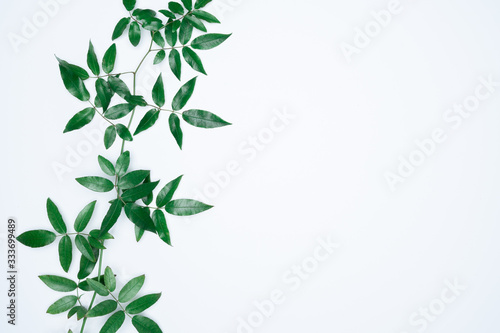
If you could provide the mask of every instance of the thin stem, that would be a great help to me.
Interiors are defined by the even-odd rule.
[[[98,277],[97,281],[100,281],[102,267],[103,255],[103,250],[100,250],[100,254],[98,270]],[[91,302],[89,306],[88,311],[90,311],[91,310],[95,300],[97,294],[98,293],[94,292]],[[88,318],[89,317],[85,316],[83,321],[80,333],[83,333],[85,328],[86,322]]]
[[[89,99],[88,101],[89,103],[100,116],[114,127],[115,127],[115,124],[105,117]]]
[[[120,307],[127,316],[132,319],[132,316],[127,313],[125,309],[116,297],[110,292],[111,293],[109,293],[111,297],[115,300]]]
[[[130,71],[128,72],[115,73],[103,74],[98,76],[94,76],[88,77],[91,79],[105,78],[111,76],[117,76],[127,74],[132,74],[135,72]]]

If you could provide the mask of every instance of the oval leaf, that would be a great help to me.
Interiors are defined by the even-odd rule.
[[[202,62],[200,58],[192,49],[188,47],[184,47],[182,50],[182,53],[185,60],[188,65],[196,71],[206,75],[207,74],[203,66]]]
[[[113,164],[107,159],[100,155],[98,157],[98,161],[99,165],[103,172],[110,176],[115,176],[115,169]]]
[[[87,317],[97,317],[106,315],[116,310],[117,306],[118,306],[116,301],[112,300],[106,300],[96,305],[91,309],[89,311],[87,314]]]
[[[116,129],[113,125],[111,126],[110,126],[106,129],[104,137],[104,144],[106,149],[108,149],[112,146],[116,139]]]
[[[77,289],[77,283],[69,279],[63,277],[51,275],[43,275],[38,277],[50,288],[55,291],[62,292],[71,292]]]
[[[131,43],[133,46],[137,46],[140,42],[141,38],[141,32],[140,27],[138,23],[134,21],[134,22],[131,23],[129,31],[129,39]]]
[[[166,52],[164,50],[160,50],[156,55],[153,62],[154,65],[161,63],[165,59],[166,55]]]
[[[132,279],[120,290],[119,294],[118,299],[120,303],[124,303],[128,302],[134,298],[143,286],[145,279],[145,275],[142,275]]]
[[[232,35],[230,34],[217,34],[213,33],[211,34],[207,34],[200,36],[196,38],[192,41],[191,46],[192,48],[202,50],[206,50],[214,48],[221,44]]]
[[[135,106],[132,104],[127,103],[123,103],[114,106],[108,109],[104,114],[105,117],[109,119],[114,120],[122,118],[127,115],[133,110]]]
[[[120,178],[118,182],[118,187],[121,189],[129,189],[134,187],[140,184],[147,178],[150,173],[150,171],[146,170],[136,170],[127,174]]]
[[[117,160],[116,167],[116,174],[120,177],[124,175],[127,171],[129,167],[130,163],[130,152],[128,151],[124,151]]]
[[[97,261],[96,260],[95,255],[94,257],[93,251],[89,243],[85,237],[81,235],[76,235],[75,242],[77,249],[89,260],[93,262]]]
[[[150,128],[155,124],[159,117],[160,113],[161,112],[155,109],[151,109],[151,110],[147,112],[141,120],[135,132],[134,131],[134,136]]]
[[[75,221],[74,228],[76,232],[82,232],[87,226],[93,214],[95,208],[96,202],[95,200],[84,207],[80,212]]]
[[[134,203],[130,203],[125,206],[125,212],[130,221],[143,230],[149,231],[155,233],[156,233],[156,229],[153,220],[151,219],[149,209],[145,207],[141,207]]]
[[[103,71],[108,74],[112,72],[113,71],[116,59],[116,44],[112,44],[105,53],[103,59],[102,68],[103,66]]]
[[[133,317],[132,322],[133,325],[139,333],[162,333],[162,331],[156,323],[152,320],[146,317],[140,316],[141,315],[137,315]]]
[[[106,215],[103,220],[98,238],[104,236],[116,223],[121,213],[123,206],[121,201],[119,200],[115,200],[111,205]]]
[[[174,200],[167,203],[164,209],[170,214],[178,216],[189,216],[198,214],[212,208],[213,206],[208,205],[198,201],[190,199],[177,199],[179,200]]]
[[[91,279],[86,279],[87,283],[91,289],[101,296],[108,296],[109,294],[109,292],[105,286],[101,283],[95,280]]]
[[[89,107],[79,112],[72,117],[68,122],[63,132],[64,133],[80,129],[91,122],[93,120],[95,113],[95,109],[91,107]]]
[[[210,112],[201,110],[192,109],[187,111],[183,112],[182,116],[185,121],[191,125],[196,127],[203,128],[216,128],[231,125],[230,123],[225,121],[216,115]]]
[[[167,184],[162,189],[159,193],[157,197],[156,203],[158,208],[162,208],[164,206],[169,202],[170,202],[182,179],[183,175],[181,175]]]
[[[47,313],[52,314],[59,314],[67,311],[74,307],[77,302],[77,297],[72,295],[73,296],[65,296],[58,300],[54,303],[48,308]]]
[[[177,111],[182,109],[187,103],[191,97],[194,91],[196,83],[197,77],[195,77],[189,81],[181,87],[175,96],[172,103],[172,107],[174,111]]]
[[[51,224],[56,231],[61,234],[65,234],[67,232],[67,228],[65,223],[57,207],[50,198],[48,198],[46,204],[47,212],[49,220]]]
[[[108,318],[108,319],[103,326],[99,332],[100,333],[115,333],[120,329],[123,324],[125,320],[125,313],[122,311],[118,311]]]
[[[59,259],[61,266],[65,272],[68,272],[72,262],[72,252],[73,250],[71,238],[67,235],[66,235],[61,238],[58,247]]]
[[[160,210],[155,210],[153,213],[153,221],[157,232],[161,240],[162,240],[166,243],[171,246],[171,243],[170,236],[166,220],[164,213]]]
[[[128,26],[130,22],[130,18],[128,17],[124,17],[116,25],[112,35],[112,40],[114,40],[120,37]]]
[[[169,117],[169,126],[170,130],[176,141],[180,149],[182,149],[183,139],[183,133],[180,125],[180,121],[178,116],[174,113],[172,113]]]
[[[116,127],[117,133],[120,138],[126,141],[133,141],[133,138],[129,130],[125,125],[121,124],[117,124]]]
[[[100,73],[100,68],[98,60],[96,55],[94,49],[93,45],[91,41],[89,41],[89,47],[87,55],[87,64],[90,69],[94,75],[98,76]]]
[[[135,202],[135,201],[147,196],[148,195],[155,189],[158,184],[158,180],[157,182],[145,183],[135,187],[128,190],[122,194],[122,199],[127,202]]]
[[[172,49],[169,55],[169,65],[173,73],[179,81],[181,78],[181,61],[180,54],[176,49]]]
[[[105,268],[104,279],[105,286],[109,289],[110,292],[113,292],[116,288],[116,281],[115,276],[111,268],[109,266]]]
[[[109,180],[101,177],[95,176],[91,176],[87,177],[84,177],[78,178],[75,180],[83,186],[93,191],[98,192],[108,192],[114,189],[114,184]]]
[[[52,232],[45,230],[34,230],[25,232],[15,238],[19,241],[19,242],[26,246],[34,248],[38,248],[43,247],[49,245],[54,242],[56,238],[56,234]]]
[[[160,107],[162,107],[165,103],[165,94],[163,81],[162,74],[160,73],[154,86],[152,92],[152,96],[154,103]]]
[[[143,296],[135,300],[129,304],[127,305],[126,310],[128,313],[134,315],[134,314],[138,314],[144,311],[153,305],[160,299],[161,295],[161,293],[156,293],[158,294],[151,294]]]

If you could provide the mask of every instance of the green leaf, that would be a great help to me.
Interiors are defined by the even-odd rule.
[[[193,31],[193,27],[190,23],[188,19],[184,18],[182,21],[180,28],[179,35],[179,40],[181,44],[186,45],[191,39]]]
[[[103,71],[107,74],[111,73],[113,71],[116,59],[116,44],[113,43],[104,54],[102,66],[103,67]]]
[[[129,167],[130,163],[130,152],[128,151],[124,151],[117,160],[116,167],[116,174],[120,177],[124,175],[127,171]]]
[[[136,17],[136,19],[140,21],[144,21],[145,19],[152,18],[156,16],[156,12],[154,10],[148,9],[140,9],[138,8],[133,11],[132,15]]]
[[[154,86],[152,92],[152,96],[154,103],[160,107],[162,107],[165,103],[165,94],[163,81],[162,74],[160,73]]]
[[[149,206],[153,201],[153,193],[151,193],[147,196],[142,198],[141,199],[145,205]],[[144,183],[151,183],[151,177],[149,174],[144,181]]]
[[[165,45],[165,40],[162,35],[160,31],[150,33],[152,34],[153,41],[159,46],[163,48]]]
[[[66,235],[61,238],[58,248],[59,258],[59,259],[61,266],[65,272],[68,272],[71,265],[72,259],[72,250],[73,250],[71,238],[67,235]]]
[[[208,205],[198,201],[190,199],[180,199],[171,201],[166,204],[165,209],[169,214],[179,216],[189,216],[198,214],[212,208],[213,206]]]
[[[47,313],[52,314],[59,314],[67,311],[74,307],[77,302],[77,297],[72,295],[73,296],[65,296],[58,300],[54,303],[48,308]]]
[[[128,313],[134,315],[134,314],[138,314],[144,311],[153,305],[158,301],[161,296],[161,292],[156,294],[151,294],[143,296],[133,301],[129,304],[127,305],[126,310]]]
[[[200,36],[196,38],[192,41],[191,46],[192,48],[202,50],[206,50],[214,48],[221,44],[228,38],[232,35],[230,34],[220,34],[210,33],[212,34],[207,34]]]
[[[112,35],[112,40],[114,40],[120,37],[124,32],[128,26],[130,22],[130,17],[124,17],[116,25]]]
[[[126,9],[126,10],[131,11],[135,8],[136,2],[136,0],[123,0],[123,3]]]
[[[95,208],[96,202],[97,201],[93,201],[85,206],[80,212],[77,217],[74,224],[74,228],[77,233],[79,233],[83,231],[87,226],[93,214]]]
[[[184,47],[182,50],[183,57],[190,67],[194,69],[194,70],[206,75],[207,74],[203,66],[202,62],[200,58],[192,49],[188,47]]]
[[[168,18],[171,19],[175,20],[176,18],[175,14],[167,10],[163,9],[164,10],[159,10],[159,12]]]
[[[104,144],[106,149],[108,149],[112,146],[115,141],[116,137],[116,128],[112,125],[106,129],[104,137]]]
[[[192,0],[182,0],[182,4],[183,3],[185,8],[190,11],[193,9],[193,5]]]
[[[125,99],[126,98],[131,95],[130,91],[128,87],[124,82],[124,81],[117,77],[113,76],[109,76],[108,78],[108,82],[111,89],[115,92],[121,97]]]
[[[140,27],[138,23],[134,21],[130,24],[129,35],[129,39],[131,43],[134,47],[138,45],[140,43],[141,37],[141,32]]]
[[[113,164],[107,159],[100,155],[98,157],[98,162],[100,167],[104,173],[110,176],[115,176],[115,169]]]
[[[180,3],[171,1],[171,2],[168,3],[168,7],[172,12],[177,14],[182,15],[184,14],[184,9],[182,5]]]
[[[111,205],[106,215],[103,220],[100,230],[99,237],[101,237],[105,235],[116,223],[121,213],[123,206],[121,201],[119,200],[115,200]]]
[[[90,246],[95,249],[98,249],[103,250],[107,248],[103,245],[103,243],[96,238],[91,236],[89,236],[88,239]]]
[[[134,136],[150,128],[155,124],[159,117],[160,113],[161,112],[155,109],[151,109],[151,110],[147,112],[141,120],[135,132],[134,131]]]
[[[172,47],[173,47],[176,45],[177,41],[177,30],[171,20],[166,26],[165,29],[165,34],[167,43]],[[179,22],[177,21],[175,21],[175,22]]]
[[[129,189],[134,187],[142,183],[150,173],[150,171],[146,170],[138,170],[128,173],[119,179],[118,183],[118,187],[123,190]]]
[[[195,10],[191,13],[196,17],[209,23],[221,23],[215,16],[205,11],[201,10]]]
[[[95,291],[95,292],[101,296],[107,296],[109,295],[109,291],[108,290],[104,285],[99,282],[92,279],[87,279],[87,282],[90,288]]]
[[[172,49],[169,55],[169,64],[172,71],[178,80],[181,80],[181,60],[179,52],[175,49]]]
[[[129,114],[135,107],[134,105],[127,103],[123,103],[114,106],[108,109],[104,114],[105,117],[109,119],[114,120],[122,118]]]
[[[124,322],[126,317],[124,312],[122,311],[118,311],[108,318],[107,320],[99,332],[100,333],[115,333],[120,329]]]
[[[140,106],[147,106],[147,102],[145,100],[143,96],[135,95],[130,95],[126,97],[126,101],[135,106],[139,105]]]
[[[116,124],[116,129],[118,134],[120,138],[126,141],[133,141],[133,138],[129,130],[125,125],[121,124]]]
[[[142,20],[143,24],[142,27],[146,30],[153,32],[159,31],[163,26],[163,22],[159,19],[155,17],[151,17],[149,18],[144,18],[146,19]]]
[[[91,309],[89,311],[87,314],[87,317],[91,317],[89,318],[103,316],[111,313],[116,310],[116,309],[118,305],[116,301],[112,300],[106,300],[96,305]]]
[[[100,68],[99,64],[93,45],[91,41],[89,41],[89,47],[87,55],[87,65],[94,75],[98,76],[100,73]]]
[[[177,93],[174,98],[172,103],[172,107],[174,111],[177,111],[182,109],[187,103],[191,97],[194,91],[196,83],[197,77],[195,77],[182,86]]]
[[[139,226],[135,225],[134,231],[135,230],[136,241],[139,242],[142,238],[144,234],[145,230],[140,228]]]
[[[201,20],[195,16],[191,14],[185,17],[190,23],[192,26],[201,31],[206,32],[207,32],[207,29]]]
[[[73,96],[82,101],[87,101],[90,99],[90,95],[82,79],[72,71],[62,65],[59,65],[61,77],[66,88]]]
[[[156,234],[156,231],[154,223],[150,216],[149,209],[145,207],[141,207],[134,203],[130,203],[125,206],[125,212],[130,221],[140,228],[144,230],[149,231]]]
[[[155,210],[152,216],[155,227],[158,234],[161,240],[162,240],[166,243],[171,246],[170,234],[168,228],[166,220],[164,213],[160,210]]]
[[[68,319],[69,319],[75,314],[77,314],[77,320],[79,320],[83,318],[86,314],[87,313],[87,309],[85,307],[81,306],[74,306],[68,313]],[[71,330],[67,333],[71,333],[72,332]]]
[[[89,77],[89,75],[87,71],[81,67],[69,63],[57,57],[56,58],[60,65],[64,67],[75,74],[76,75],[82,80],[87,80]]]
[[[180,126],[180,121],[178,116],[174,113],[172,113],[169,117],[169,124],[170,130],[176,141],[180,149],[182,149],[183,139],[183,134],[182,130]]]
[[[83,186],[93,191],[98,192],[108,192],[114,189],[114,184],[109,180],[102,177],[94,176],[87,176],[89,177],[84,177],[78,178],[75,180]]]
[[[188,110],[183,112],[182,116],[185,121],[191,125],[196,127],[203,128],[216,128],[226,126],[231,124],[225,121],[216,115],[210,112],[197,109]]]
[[[93,262],[97,261],[96,260],[95,255],[94,257],[93,251],[90,245],[85,237],[81,235],[76,235],[75,242],[77,249],[89,260]]]
[[[72,117],[67,124],[63,132],[64,133],[80,129],[91,122],[95,115],[95,109],[91,107],[89,107],[79,112]]]
[[[95,229],[90,231],[89,235],[95,238],[95,239],[102,240],[107,240],[114,239],[114,237],[109,233],[107,233],[107,232],[101,235],[99,229]]]
[[[44,283],[50,288],[55,291],[62,292],[71,292],[77,289],[77,283],[71,280],[63,277],[52,275],[42,275],[38,277],[42,280],[43,284]]]
[[[81,280],[85,279],[87,277],[91,274],[94,269],[96,265],[96,262],[91,261],[86,258],[86,257],[82,255],[80,261],[79,271],[77,275],[78,279]],[[96,258],[97,259],[99,255],[99,250],[97,249],[93,249],[93,253]]]
[[[167,184],[162,189],[159,193],[156,200],[156,204],[158,208],[161,208],[171,201],[175,192],[177,189],[182,179],[183,175],[181,175]]]
[[[128,302],[134,298],[143,286],[145,279],[145,275],[141,275],[132,279],[128,282],[125,285],[120,291],[119,294],[118,299],[120,303],[124,303]]]
[[[78,288],[84,291],[90,292],[94,290],[89,286],[87,280],[83,280],[78,284]],[[97,276],[92,278],[92,280],[96,281],[100,280],[99,281],[101,284],[104,283],[104,277],[102,274],[99,279],[98,278]]]
[[[130,189],[126,191],[122,194],[122,199],[127,202],[134,202],[150,194],[158,184],[158,180],[157,182],[145,183],[138,186]]]
[[[19,242],[26,246],[34,248],[38,248],[43,247],[49,245],[54,242],[56,238],[56,234],[50,231],[44,230],[34,230],[25,232],[15,238],[19,241]]]
[[[146,317],[140,316],[141,315],[137,315],[132,318],[132,323],[133,325],[139,333],[162,333],[162,331],[158,325],[152,320]]]
[[[57,207],[54,203],[50,198],[48,198],[46,203],[46,207],[49,220],[55,231],[61,234],[65,234],[67,232],[67,228],[65,223]]]
[[[96,82],[96,88],[97,96],[99,100],[100,104],[105,112],[108,108],[110,104],[113,93],[110,87],[108,82],[101,78],[98,78]]]
[[[195,4],[195,9],[199,9],[204,7],[213,0],[197,0]]]
[[[110,292],[113,292],[116,288],[116,281],[115,276],[111,268],[109,266],[105,268],[104,281],[105,285]]]
[[[166,56],[166,52],[164,50],[160,50],[156,55],[153,62],[154,65],[161,63],[165,58]]]

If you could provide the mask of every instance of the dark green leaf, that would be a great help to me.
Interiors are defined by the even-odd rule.
[[[19,242],[26,246],[34,248],[38,248],[43,247],[49,245],[54,242],[56,238],[56,234],[52,232],[45,230],[34,230],[25,232],[15,238],[19,241]]]
[[[92,279],[87,279],[87,282],[90,288],[95,291],[95,292],[101,296],[108,296],[109,294],[109,292],[107,288],[101,283]]]
[[[90,99],[90,95],[82,79],[72,71],[62,65],[59,65],[61,76],[64,84],[66,88],[73,96],[82,101],[87,101]]]
[[[67,228],[65,223],[57,207],[50,198],[48,198],[46,203],[46,207],[49,220],[51,224],[55,230],[56,231],[61,234],[65,234],[67,232]]]
[[[58,300],[54,303],[48,308],[47,313],[52,314],[59,314],[67,311],[74,307],[77,302],[77,297],[72,295],[73,296],[65,296]]]
[[[67,235],[66,235],[61,238],[58,248],[59,258],[59,259],[61,266],[65,272],[68,272],[71,265],[72,259],[72,250],[73,250],[71,238]]]
[[[104,137],[104,144],[106,149],[108,149],[112,146],[115,141],[116,137],[116,128],[112,125],[106,129]]]
[[[129,173],[128,173],[119,179],[118,183],[118,187],[123,190],[129,189],[134,187],[142,183],[150,173],[150,171],[146,170],[137,170]]]
[[[182,53],[185,60],[194,70],[206,75],[207,74],[203,66],[202,62],[200,58],[192,49],[188,47],[184,47],[182,50]]]
[[[74,228],[77,233],[82,232],[87,226],[93,214],[95,208],[96,202],[95,200],[84,207],[80,212],[75,221]]]
[[[143,23],[142,27],[146,30],[154,32],[159,31],[163,26],[163,22],[159,19],[155,17],[150,17],[152,18],[146,18],[142,21]]]
[[[78,284],[78,288],[84,291],[90,292],[94,290],[88,285],[87,279],[83,281],[82,281]],[[99,281],[101,284],[104,283],[104,277],[102,274],[99,279],[98,278],[97,276],[92,278],[92,280],[96,281],[100,280]]]
[[[165,45],[165,40],[162,35],[160,30],[155,32],[152,32],[152,37],[155,43],[159,46],[163,48]]]
[[[175,14],[167,10],[159,10],[159,12],[168,18],[171,19],[175,20],[176,18]]]
[[[141,38],[141,32],[140,27],[138,23],[134,21],[130,24],[129,35],[129,39],[131,43],[133,46],[137,46],[140,42]]]
[[[182,0],[182,4],[183,3],[185,8],[190,11],[194,8],[193,7],[192,0]]]
[[[133,301],[129,304],[127,305],[126,310],[128,313],[134,315],[134,314],[138,314],[144,311],[153,305],[158,301],[161,296],[161,292],[156,294],[151,294],[143,296]]]
[[[142,198],[141,199],[145,205],[149,206],[153,201],[153,193],[151,193],[147,196]],[[151,183],[151,177],[149,174],[144,181],[144,183]]]
[[[86,258],[86,257],[82,255],[80,261],[79,271],[77,275],[78,279],[82,280],[86,278],[91,274],[94,269],[96,265],[96,262],[91,261]],[[99,254],[99,250],[97,249],[93,249],[93,253],[96,259],[98,258]]]
[[[91,309],[87,312],[87,317],[97,317],[106,315],[111,313],[116,310],[116,309],[118,305],[116,301],[112,300],[106,300],[96,305]]]
[[[90,69],[94,75],[98,76],[100,73],[100,68],[99,64],[93,45],[91,41],[89,41],[89,47],[87,55],[87,64]]]
[[[114,40],[118,38],[123,34],[125,30],[128,26],[130,22],[130,17],[124,17],[116,25],[112,35],[112,40]]]
[[[108,78],[108,82],[111,89],[115,92],[121,97],[125,99],[126,98],[131,95],[130,91],[126,84],[120,78],[113,76],[109,76]]]
[[[207,32],[207,29],[201,20],[195,16],[191,14],[185,17],[190,23],[192,26],[201,31],[206,32]]]
[[[87,313],[87,309],[85,307],[81,306],[74,306],[68,313],[68,319],[69,319],[75,314],[77,314],[77,320],[79,320],[83,318],[86,314]],[[72,332],[71,330],[67,333],[71,333]]]
[[[164,50],[160,50],[156,55],[153,62],[154,65],[161,63],[165,58],[166,56],[166,52]]]
[[[100,237],[101,237],[107,233],[116,223],[121,213],[123,206],[121,201],[119,200],[115,200],[111,205],[106,215],[103,220],[100,231],[99,236]]]
[[[116,44],[112,44],[105,53],[103,59],[102,68],[103,66],[103,71],[108,74],[112,72],[113,71],[116,59]]]
[[[151,220],[149,209],[144,207],[140,207],[140,206],[134,203],[130,203],[125,206],[125,212],[130,221],[140,228],[144,230],[156,233],[155,226],[152,219]]]
[[[123,103],[114,106],[108,109],[104,114],[106,118],[114,120],[122,118],[127,115],[133,110],[135,106],[131,104],[127,103]]]
[[[165,30],[165,34],[167,43],[172,47],[173,47],[176,45],[177,41],[177,29],[175,29],[175,25],[170,20],[169,24],[166,25]],[[177,22],[179,21],[174,21]]]
[[[193,28],[188,19],[184,18],[182,21],[180,28],[179,35],[179,40],[181,44],[186,45],[190,40],[192,36]]]
[[[100,155],[98,157],[98,161],[99,165],[103,172],[110,176],[115,176],[115,169],[113,164],[107,159]]]
[[[135,226],[134,230],[135,230],[136,241],[139,242],[142,238],[144,234],[145,230],[136,225]]]
[[[189,216],[198,214],[212,208],[213,206],[208,205],[198,201],[190,199],[177,199],[179,200],[174,200],[167,203],[164,209],[170,214],[178,216]]]
[[[166,219],[164,213],[160,210],[155,210],[152,215],[153,221],[155,225],[156,230],[161,240],[162,240],[166,243],[171,246],[171,243],[169,231],[167,225]]]
[[[198,18],[203,20],[209,23],[221,23],[215,16],[205,11],[201,10],[195,10],[191,13]]]
[[[147,112],[141,120],[134,134],[134,136],[150,128],[155,124],[159,117],[160,113],[161,112],[155,109],[151,109],[151,110]]]
[[[174,111],[177,111],[182,109],[187,103],[191,97],[194,91],[196,83],[197,77],[195,77],[182,86],[177,93],[174,98],[172,103],[172,107]]]
[[[93,251],[90,245],[85,237],[81,235],[76,235],[75,242],[77,249],[89,260],[93,262],[97,261],[96,260],[95,255],[94,257]]]
[[[116,174],[120,177],[124,175],[127,171],[129,167],[130,163],[130,152],[128,151],[124,151],[117,160],[116,167]]]
[[[75,180],[83,186],[93,191],[98,192],[108,192],[114,189],[114,184],[109,180],[102,177],[94,176],[87,176],[89,177],[84,177],[78,178]]]
[[[105,240],[114,239],[114,237],[109,233],[105,233],[101,235],[99,229],[95,229],[90,231],[89,235],[96,239],[101,240]]]
[[[72,117],[67,124],[63,132],[64,133],[70,132],[71,131],[80,129],[91,122],[94,117],[95,113],[95,109],[91,107],[89,107],[79,112]]]
[[[168,3],[168,7],[172,12],[177,14],[182,15],[184,14],[184,9],[182,5],[180,3],[171,1],[171,2]]]
[[[103,109],[105,111],[108,109],[113,93],[110,87],[108,82],[101,78],[98,78],[96,82],[96,89],[98,100],[99,98],[100,105]]]
[[[126,10],[131,11],[135,8],[136,2],[136,0],[123,0],[123,3],[126,9]]]
[[[213,34],[206,34],[198,37],[193,40],[191,44],[192,48],[202,50],[206,50],[211,49],[216,47],[222,43],[228,38],[232,35],[230,34],[215,34],[211,33]]]
[[[179,117],[175,113],[171,113],[169,117],[169,124],[170,130],[176,141],[180,149],[182,149],[183,139],[183,133],[181,128],[180,123]]]
[[[126,101],[135,106],[137,105],[142,106],[147,106],[147,102],[145,100],[143,96],[135,95],[130,95],[125,98],[126,100]]]
[[[95,249],[98,249],[103,250],[107,248],[103,245],[103,243],[96,238],[91,236],[89,236],[88,239],[90,246]]]
[[[104,280],[105,286],[110,290],[108,291],[113,292],[116,288],[116,281],[115,276],[111,268],[109,266],[105,268]]]
[[[152,96],[154,103],[160,107],[162,107],[165,103],[165,94],[163,81],[162,74],[160,73],[154,86],[152,92]]]
[[[162,331],[158,325],[152,320],[146,317],[140,316],[141,315],[137,315],[132,318],[132,323],[133,325],[139,333],[162,333]]]
[[[69,279],[63,277],[52,275],[42,275],[38,277],[50,288],[55,291],[62,292],[71,292],[77,289],[77,283]]]
[[[156,16],[156,12],[154,10],[148,9],[135,9],[132,14],[132,15],[136,17],[137,20],[142,21],[146,19],[155,17]]]
[[[118,299],[120,303],[124,303],[128,302],[134,298],[143,286],[145,279],[145,275],[142,275],[132,279],[120,290],[119,294]]]
[[[126,317],[124,312],[122,311],[118,311],[108,318],[107,320],[99,332],[100,333],[115,333],[120,329],[124,322]]]
[[[192,109],[187,111],[183,112],[182,116],[185,121],[191,125],[202,128],[216,128],[226,126],[231,124],[225,121],[216,115],[210,112],[201,110]]]
[[[158,208],[161,208],[171,201],[175,192],[177,189],[182,179],[183,175],[181,175],[167,184],[162,189],[159,193],[157,197],[156,203]]]
[[[81,67],[69,63],[57,57],[56,58],[60,65],[64,67],[75,74],[76,75],[81,79],[83,80],[87,80],[89,77],[89,75],[87,71]]]
[[[172,49],[169,55],[169,64],[172,71],[179,81],[181,78],[181,60],[179,52],[175,49]]]
[[[213,0],[197,0],[194,7],[196,8],[194,9],[199,9],[205,7],[206,5],[212,1]]]
[[[150,194],[158,184],[158,180],[157,182],[147,183],[142,184],[136,187],[130,189],[126,191],[122,194],[122,199],[127,202],[134,202]]]
[[[120,138],[126,141],[133,141],[133,138],[129,130],[125,125],[121,124],[117,124],[116,127],[117,132]]]

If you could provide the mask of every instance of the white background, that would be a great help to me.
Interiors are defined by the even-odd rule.
[[[449,280],[467,288],[427,323],[426,332],[495,332],[500,328],[497,318],[500,306],[499,231],[500,169],[499,88],[456,130],[442,118],[447,109],[473,95],[483,76],[500,82],[500,8],[495,0],[401,0],[401,12],[348,63],[341,50],[342,42],[352,44],[357,30],[374,20],[370,13],[386,9],[390,1],[304,1],[220,0],[208,8],[223,20],[222,26],[210,26],[210,30],[234,35],[218,49],[200,52],[209,76],[201,76],[189,106],[213,111],[235,125],[221,129],[203,130],[184,125],[185,145],[181,153],[169,132],[166,116],[153,128],[130,144],[134,169],[148,168],[163,184],[184,173],[177,197],[191,197],[210,188],[207,200],[216,208],[192,219],[168,218],[174,248],[168,247],[151,233],[136,245],[132,224],[124,218],[114,230],[116,240],[109,243],[103,262],[113,267],[121,284],[133,277],[147,273],[143,294],[163,291],[163,298],[145,314],[159,322],[165,332],[220,332],[414,333],[424,326],[410,323],[410,317],[421,308],[438,305]],[[63,87],[54,55],[83,66],[90,37],[100,57],[110,44],[110,36],[116,22],[126,14],[120,1],[73,0],[59,6],[54,16],[15,51],[8,36],[21,35],[25,20],[44,12],[36,0],[4,2],[1,14],[2,169],[1,218],[16,217],[19,231],[49,227],[44,205],[48,196],[56,202],[69,225],[82,207],[95,198],[100,199],[92,224],[98,228],[112,194],[93,194],[76,183],[74,177],[100,174],[96,158],[99,153],[116,160],[118,146],[107,152],[99,142],[66,173],[58,176],[53,166],[66,163],[69,153],[90,143],[83,131],[61,134],[68,119],[87,105],[71,97]],[[45,287],[36,275],[60,273],[56,245],[38,251],[19,246],[18,315],[16,328],[6,324],[7,284],[0,282],[1,332],[77,332],[79,322],[45,314],[46,308],[60,296]],[[407,157],[418,148],[414,141],[430,138],[435,127],[443,130],[448,138],[392,192],[384,174],[397,171],[400,156]],[[342,245],[295,289],[283,278],[294,265],[309,261],[321,239],[329,238]],[[238,318],[258,317],[254,301],[267,300],[275,288],[284,292],[286,300],[252,330],[238,329]],[[250,146],[248,137],[265,136],[277,112],[292,114],[294,118],[252,157],[238,148]],[[131,70],[147,45],[134,50],[124,38],[118,40],[118,70]],[[171,77],[167,61],[154,68],[150,57],[138,82],[143,89],[150,87],[160,69]],[[240,171],[221,186],[214,186],[213,174],[220,174],[232,160],[237,162]],[[2,226],[1,264],[6,272],[5,222]],[[138,7],[165,8],[166,1],[141,1]],[[167,83],[167,100],[171,100],[179,84],[170,78]],[[88,332],[98,332],[102,320],[90,321]],[[196,74],[184,67],[183,82]],[[101,120],[95,120],[86,133],[99,129]],[[135,332],[129,322],[120,332]]]

